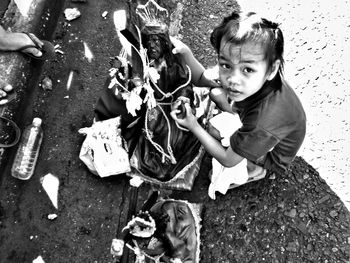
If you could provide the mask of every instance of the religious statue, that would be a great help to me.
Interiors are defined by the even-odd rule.
[[[177,262],[188,263],[199,263],[200,241],[200,214],[201,206],[197,204],[193,204],[183,200],[167,199],[159,198],[152,200],[157,192],[154,192],[146,202],[137,215],[133,217],[123,229],[121,235],[112,240],[111,253],[115,258],[117,262],[122,259],[125,246],[129,249],[133,251],[136,256],[136,262],[144,263],[149,262],[164,262],[173,263]]]
[[[161,7],[153,0],[149,0],[145,5],[138,5],[136,12],[140,16],[141,26],[129,25],[118,30],[118,35],[123,45],[122,53],[112,61],[112,68],[104,89],[95,109],[96,120],[100,121],[121,116],[121,122],[120,127],[123,137],[127,142],[132,170],[129,175],[138,175],[146,181],[163,186],[178,189],[191,189],[194,179],[198,173],[204,150],[200,143],[192,133],[177,125],[170,115],[172,104],[178,100],[189,103],[195,113],[199,103],[191,82],[191,73],[190,69],[179,56],[172,53],[173,46],[169,38],[168,25],[168,11]],[[204,125],[204,115],[197,120]]]

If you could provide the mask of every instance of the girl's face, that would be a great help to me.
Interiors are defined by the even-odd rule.
[[[272,70],[269,69],[267,60],[265,58],[265,49],[258,43],[249,42],[237,45],[227,42],[225,38],[223,38],[220,45],[219,60],[218,62],[219,66],[219,72],[221,84],[226,91],[228,96],[231,100],[236,102],[241,101],[254,94],[261,89],[263,85],[267,80],[271,80],[276,74],[278,70],[279,63],[272,68]],[[274,69],[276,66],[277,70]]]

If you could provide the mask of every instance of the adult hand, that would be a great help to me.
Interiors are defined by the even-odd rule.
[[[10,101],[10,98],[8,97],[8,93],[12,91],[13,89],[12,85],[6,83],[0,80],[0,106],[3,105],[4,105]]]
[[[31,45],[33,44],[39,47],[40,48],[42,48],[44,44],[37,36],[29,32],[30,36],[26,34],[22,34],[25,36],[26,40],[26,42],[23,41],[23,45],[25,42],[27,45]],[[32,47],[22,50],[22,52],[27,54],[31,54],[36,57],[40,57],[42,56],[42,52],[37,48],[33,46],[34,47]]]

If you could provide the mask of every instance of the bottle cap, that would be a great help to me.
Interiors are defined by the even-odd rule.
[[[34,118],[32,123],[33,123],[34,126],[40,126],[42,122],[42,119],[37,117],[35,118]]]

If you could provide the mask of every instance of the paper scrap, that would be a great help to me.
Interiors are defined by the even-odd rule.
[[[58,217],[57,214],[50,214],[46,217],[50,220],[53,220],[57,218]]]
[[[38,257],[31,262],[35,263],[45,263],[42,257],[40,256],[39,255]]]
[[[55,208],[58,209],[58,194],[59,184],[59,180],[57,177],[50,173],[46,174],[48,175],[43,176],[40,180],[43,187],[50,199]]]
[[[85,56],[89,62],[90,64],[91,62],[94,57],[93,53],[92,52],[88,46],[86,42],[83,42],[84,46],[84,52]]]
[[[129,184],[134,187],[139,187],[144,181],[138,176],[134,176],[133,178],[129,180]]]
[[[69,75],[66,86],[67,91],[70,89],[73,77],[73,73],[75,73],[71,70],[69,74]]]

